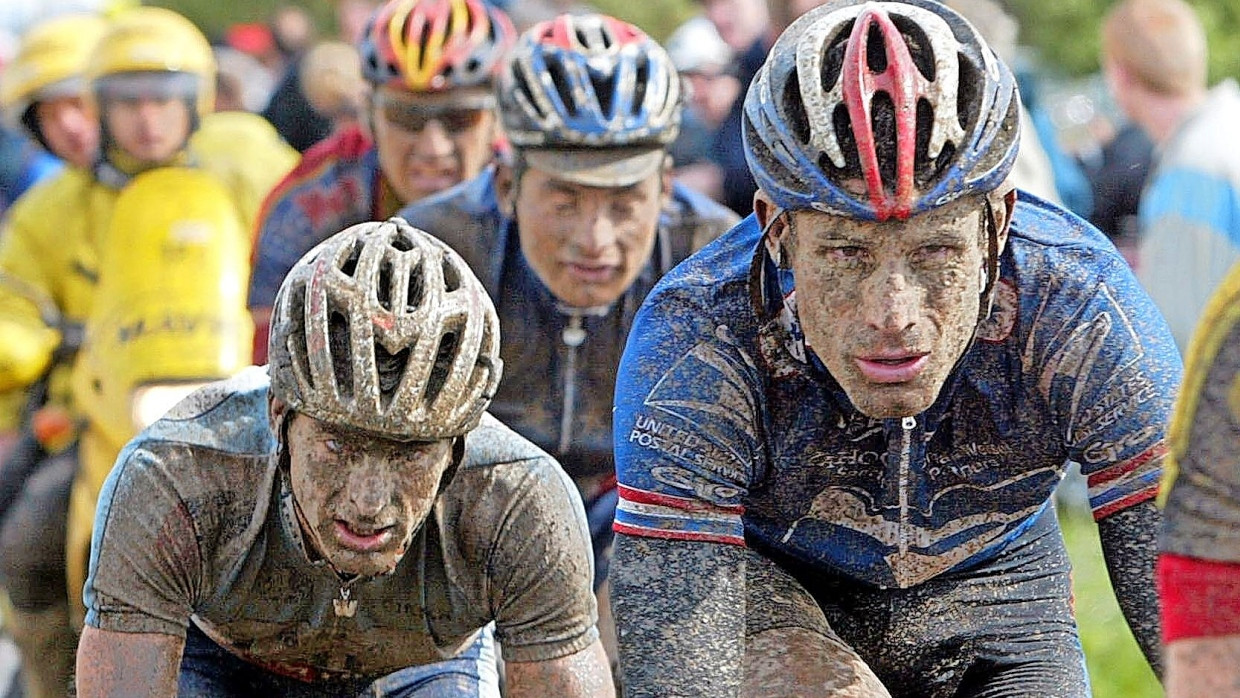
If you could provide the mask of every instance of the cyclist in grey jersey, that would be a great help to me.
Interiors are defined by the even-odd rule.
[[[130,444],[119,459],[101,498],[86,592],[88,615],[78,658],[79,695],[249,696],[261,691],[281,695],[498,696],[491,634],[502,643],[509,695],[610,696],[612,683],[597,633],[587,529],[577,491],[552,458],[484,413],[501,373],[497,319],[489,298],[458,255],[426,234],[395,218],[387,223],[363,223],[332,237],[304,256],[280,287],[271,342],[270,381],[260,368],[201,390]]]

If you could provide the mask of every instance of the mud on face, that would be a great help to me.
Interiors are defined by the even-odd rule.
[[[441,477],[452,461],[451,441],[401,442],[381,438],[344,428],[331,426],[297,413],[288,426],[289,475],[294,496],[304,516],[305,534],[317,552],[342,573],[370,576],[391,572],[403,558],[412,537],[426,519],[437,496]]]
[[[978,321],[979,298],[986,255],[983,207],[976,198],[967,198],[904,221],[866,222],[808,210],[789,213],[782,227],[772,228],[772,235],[783,245],[796,280],[798,314],[808,343],[861,412],[876,419],[916,415],[932,405],[956,362],[967,348]]]

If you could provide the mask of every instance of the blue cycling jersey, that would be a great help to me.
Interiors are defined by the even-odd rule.
[[[1165,323],[1108,240],[1069,212],[1021,195],[1002,260],[994,308],[932,407],[914,418],[876,420],[859,413],[807,345],[798,325],[793,281],[756,252],[762,234],[752,216],[664,277],[639,311],[617,376],[614,434],[621,497],[614,528],[624,534],[758,546],[790,557],[811,568],[883,587],[907,587],[991,560],[1033,523],[1048,504],[1069,460],[1079,462],[1088,479],[1091,507],[1099,519],[1155,496],[1169,410],[1180,378],[1180,360]]]
[[[576,479],[613,473],[611,418],[616,369],[637,308],[660,276],[689,255],[695,246],[716,238],[737,220],[730,211],[692,191],[676,185],[661,214],[652,257],[634,282],[609,308],[570,309],[558,301],[526,262],[519,243],[520,232],[515,220],[501,213],[495,189],[493,168],[473,179],[407,207],[399,213],[412,225],[436,236],[460,253],[494,300],[501,325],[501,355],[504,361],[504,376],[489,409],[498,419],[558,458],[567,472]]]

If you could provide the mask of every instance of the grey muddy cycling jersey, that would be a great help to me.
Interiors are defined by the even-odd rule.
[[[456,654],[493,620],[507,661],[542,661],[574,654],[597,640],[595,601],[590,589],[591,562],[583,510],[575,488],[552,458],[489,416],[466,437],[464,460],[392,575],[358,579],[349,587],[352,615],[337,612],[342,580],[322,561],[310,562],[293,509],[287,476],[274,458],[275,440],[268,423],[268,383],[265,370],[255,368],[198,392],[126,446],[99,499],[87,589],[88,625],[106,630],[184,635],[190,619],[215,642],[247,660],[281,674],[315,681],[379,676],[404,667],[427,664]]]

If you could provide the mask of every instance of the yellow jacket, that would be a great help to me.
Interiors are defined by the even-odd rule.
[[[50,299],[66,321],[84,322],[91,310],[93,291],[99,275],[98,261],[118,192],[96,181],[89,172],[71,168],[30,190],[12,206],[0,232],[0,274]],[[251,231],[263,198],[298,160],[297,152],[282,141],[268,122],[256,115],[235,111],[208,115],[190,141],[190,150],[198,166],[220,178]],[[0,283],[0,394],[22,389],[34,381],[49,365],[60,340],[60,332],[47,326],[35,305],[11,283]],[[71,407],[68,370],[57,369],[52,378],[52,400]],[[17,414],[11,409],[0,410],[0,428],[12,427]]]

